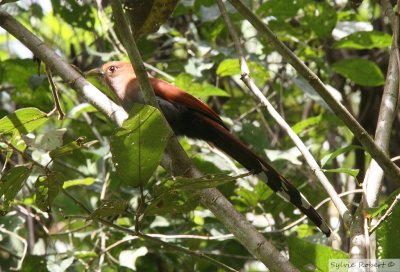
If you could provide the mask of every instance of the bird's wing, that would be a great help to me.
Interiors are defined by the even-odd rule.
[[[159,79],[151,78],[150,80],[156,95],[172,103],[179,104],[205,115],[215,121],[226,129],[229,130],[227,126],[224,124],[219,115],[208,106],[200,100],[196,98],[190,94],[183,91],[177,87],[169,83]]]

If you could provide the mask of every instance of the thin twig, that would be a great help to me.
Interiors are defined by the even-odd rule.
[[[63,119],[65,115],[61,107],[58,93],[57,88],[53,80],[52,75],[51,69],[46,65],[45,64],[46,73],[51,89],[53,98],[55,105],[54,109],[50,112],[52,113],[55,109],[58,113],[58,119],[61,120]]]

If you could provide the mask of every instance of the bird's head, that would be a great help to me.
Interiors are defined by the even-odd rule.
[[[128,99],[136,95],[132,92],[136,92],[137,86],[136,79],[136,75],[131,64],[129,62],[121,61],[112,61],[105,64],[98,68],[93,69],[84,73],[85,77],[98,77],[116,94],[120,101],[124,103]]]

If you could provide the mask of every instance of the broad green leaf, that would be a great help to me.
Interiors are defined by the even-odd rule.
[[[241,71],[240,72],[240,67],[239,60],[237,59],[224,59],[219,65],[217,69],[216,74],[221,77],[227,76],[240,75]]]
[[[342,154],[350,151],[359,149],[363,149],[361,146],[351,145],[348,146],[340,148],[329,154],[325,156],[321,159],[321,167],[322,167],[333,160],[333,159]]]
[[[329,271],[329,259],[347,259],[349,258],[348,254],[342,251],[332,249],[332,248],[324,245],[311,243],[306,241],[302,239],[292,237],[288,239],[289,249],[289,259],[291,263],[301,271],[318,271],[322,272]]]
[[[136,104],[133,109],[129,118],[123,124],[121,128],[116,131],[115,135],[111,137],[111,150],[114,164],[119,178],[127,185],[136,187],[145,184],[151,176],[157,167],[161,159],[170,135],[169,129],[165,123],[159,111],[154,107]]]
[[[272,189],[267,186],[262,182],[259,182],[255,187],[253,190],[245,189],[247,188],[240,187],[235,190],[237,196],[232,197],[232,199],[236,200],[242,203],[247,207],[256,208],[259,203],[264,201],[268,199],[273,193]]]
[[[55,199],[59,193],[62,187],[63,183],[62,175],[57,172],[51,172],[44,176],[39,176],[35,183],[36,193],[36,204],[42,211],[49,212],[53,203]]]
[[[90,215],[88,219],[95,219],[100,217],[104,217],[113,216],[111,217],[117,216],[125,212],[128,207],[128,201],[124,200],[108,199],[110,200],[102,200],[100,207],[93,211]]]
[[[294,125],[292,127],[293,131],[297,134],[301,132],[307,128],[313,126],[318,125],[321,121],[323,116],[322,114],[317,116],[308,118],[300,121]]]
[[[147,216],[156,215],[165,215],[169,214],[169,215],[186,213],[195,209],[199,203],[200,200],[198,196],[191,194],[187,197],[184,190],[173,190],[166,193],[150,202],[150,204],[143,213]]]
[[[13,168],[12,168],[3,175],[0,179],[0,198],[4,197],[3,203],[0,208],[0,215],[6,214],[9,208],[11,203],[14,199],[17,194],[20,190],[22,188],[23,184],[29,176],[32,170],[23,166],[18,166]]]
[[[79,3],[73,0],[69,0],[61,1],[52,0],[52,6],[55,14],[57,14],[66,22],[73,27],[77,27],[85,29],[91,31],[93,30],[95,21],[95,17],[94,13],[91,8],[91,5],[87,4],[83,2]]]
[[[38,127],[44,124],[48,119],[47,114],[35,108],[25,108],[14,111],[15,112],[8,115],[4,117],[0,120],[0,134],[13,133],[26,134],[32,131]]]
[[[355,178],[356,178],[359,172],[359,169],[343,168],[338,168],[334,169],[323,169],[324,172],[329,173],[345,173]]]
[[[383,85],[385,81],[384,76],[382,72],[378,66],[373,62],[365,59],[355,58],[350,58],[348,59],[340,60],[332,65],[332,69],[336,72],[349,79],[357,84],[365,86],[379,86]]]
[[[400,193],[400,189],[397,189],[388,196],[384,202],[379,207],[371,208],[365,208],[363,209],[364,213],[365,216],[369,218],[373,218],[377,216],[381,213],[383,212],[390,207],[390,205],[394,202],[396,198]]]
[[[176,86],[196,97],[220,96],[229,96],[229,94],[223,90],[219,88],[205,82],[202,84],[195,82],[193,77],[189,74],[182,73],[175,78],[175,82]]]
[[[216,74],[221,77],[228,76],[240,75],[241,73],[239,61],[238,59],[224,59],[219,65],[217,69]],[[248,62],[249,69],[250,73],[250,77],[254,79],[258,85],[262,84],[267,80],[269,79],[269,74],[267,70],[261,65],[256,62]]]
[[[12,101],[21,107],[36,107],[46,111],[51,111],[53,103],[52,99],[48,81],[43,69],[39,72],[37,63],[31,59],[7,59],[6,61],[0,62],[0,83],[11,84],[14,88],[11,94]]]
[[[198,94],[198,97],[219,96],[224,97],[229,97],[230,95],[225,91],[219,88],[207,83],[208,82],[203,82],[202,87],[202,92]],[[197,96],[196,94],[193,96]]]
[[[379,259],[400,259],[400,233],[399,229],[400,221],[400,203],[397,203],[392,212],[379,226],[376,231],[377,237],[377,253]],[[394,200],[392,197],[392,203]]]
[[[77,118],[83,113],[97,112],[97,109],[92,105],[88,103],[83,103],[76,106],[68,113],[68,117],[73,118]]]
[[[361,50],[365,49],[382,48],[387,48],[391,46],[392,41],[392,37],[388,34],[383,32],[375,31],[360,31],[349,35],[334,43],[334,48],[341,49],[357,49]]]
[[[78,139],[63,146],[57,148],[51,151],[50,150],[49,156],[53,159],[66,155],[70,154],[74,151],[83,148],[87,148],[96,143],[97,143],[97,141],[93,141],[85,143],[85,137],[79,137]]]
[[[91,185],[95,182],[95,178],[90,177],[88,178],[80,179],[68,180],[64,182],[63,187],[65,189],[66,189],[73,186],[80,186],[82,185],[87,186]]]

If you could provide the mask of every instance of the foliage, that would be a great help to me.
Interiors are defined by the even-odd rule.
[[[53,77],[59,93],[61,106],[66,115],[63,120],[59,120],[56,113],[50,114],[54,104],[44,67],[11,36],[0,30],[0,212],[5,214],[0,217],[0,270],[9,271],[23,259],[22,271],[77,271],[102,269],[108,271],[223,271],[197,254],[186,254],[180,247],[204,254],[240,271],[265,271],[265,267],[238,242],[228,236],[225,227],[200,204],[196,189],[216,187],[231,201],[236,209],[242,213],[281,250],[289,254],[291,262],[303,272],[311,266],[325,272],[329,258],[348,258],[348,254],[332,247],[315,226],[307,222],[285,231],[279,231],[300,217],[299,213],[278,197],[255,176],[250,175],[227,157],[215,152],[205,142],[181,137],[180,142],[193,161],[206,175],[198,180],[174,177],[158,166],[170,135],[157,109],[148,106],[136,105],[123,127],[118,129],[57,76]],[[300,154],[285,133],[249,93],[240,79],[240,68],[237,53],[214,0],[155,0],[151,1],[134,1],[137,8],[129,9],[130,23],[141,28],[135,32],[143,59],[157,69],[149,69],[150,74],[169,81],[206,102],[219,113],[232,131],[261,156],[268,156],[280,173],[292,181],[314,205],[328,197]],[[281,0],[243,1],[261,18],[292,51],[310,67],[368,131],[374,135],[392,39],[385,13],[375,1],[365,1],[358,9],[342,3],[347,1]],[[369,158],[348,129],[311,87],[233,7],[227,3],[227,9],[244,47],[252,78],[312,152],[335,187],[343,192],[363,181]],[[83,70],[99,66],[106,61],[126,58],[122,50],[107,1],[69,1],[51,1],[51,7],[44,1],[5,1],[0,7],[7,10],[68,62]],[[377,231],[380,257],[398,258],[399,207]],[[334,206],[324,205],[319,211],[330,222],[339,222]],[[385,180],[381,201],[387,208],[395,199],[386,195],[394,186],[390,180]],[[155,241],[131,235],[138,229],[174,246],[166,247]],[[391,135],[395,144],[400,138],[400,121],[397,115]],[[332,227],[347,241],[345,227],[338,224]],[[389,154],[400,154],[400,146],[392,143]],[[349,206],[358,199],[351,194],[345,200]],[[91,81],[97,86],[107,92],[99,82]],[[344,241],[342,251],[348,248]],[[383,206],[373,216],[384,210]]]

